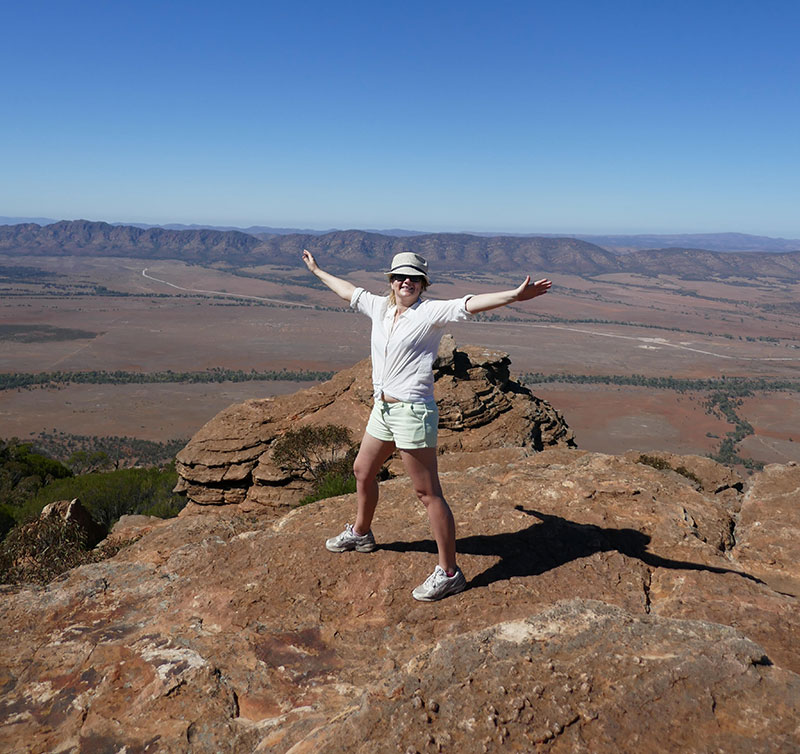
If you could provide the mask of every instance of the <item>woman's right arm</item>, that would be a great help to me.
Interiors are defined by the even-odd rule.
[[[332,275],[322,270],[318,265],[314,257],[308,250],[304,250],[302,256],[303,260],[310,271],[318,278],[329,288],[341,298],[350,303],[353,293],[357,289],[354,285],[347,281]]]

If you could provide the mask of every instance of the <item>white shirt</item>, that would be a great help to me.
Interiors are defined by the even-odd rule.
[[[440,301],[418,299],[413,306],[404,312],[395,320],[396,306],[389,306],[388,297],[377,296],[366,291],[362,288],[356,288],[351,298],[351,307],[371,318],[372,324],[371,342],[372,376],[375,398],[380,397],[382,393],[405,402],[425,402],[433,399],[433,365],[446,323],[465,319],[470,315],[465,306],[471,294],[459,299]]]

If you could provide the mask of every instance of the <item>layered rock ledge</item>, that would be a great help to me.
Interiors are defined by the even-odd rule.
[[[296,504],[309,490],[309,479],[274,462],[271,451],[275,441],[289,429],[304,425],[338,424],[349,428],[354,438],[360,438],[373,403],[370,359],[366,359],[321,385],[287,396],[249,401],[226,408],[202,427],[177,456],[177,468],[180,478],[176,490],[185,493],[194,505],[238,504],[250,509],[260,505],[285,506]],[[439,446],[442,451],[481,452],[493,449],[520,449],[522,454],[556,446],[574,447],[574,435],[559,412],[509,375],[510,358],[505,353],[474,347],[457,348],[451,335],[444,337],[434,367],[435,395],[440,412]]]

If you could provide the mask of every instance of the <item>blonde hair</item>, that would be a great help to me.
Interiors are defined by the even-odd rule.
[[[389,306],[396,306],[396,299],[394,291],[391,287],[391,283],[390,281],[389,300]],[[423,279],[421,283],[421,287],[420,296],[428,289],[429,285],[427,281]]]

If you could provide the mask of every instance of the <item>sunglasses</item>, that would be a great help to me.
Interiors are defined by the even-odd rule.
[[[406,279],[415,284],[421,284],[425,282],[425,278],[423,276],[405,275],[391,275],[390,280],[392,283],[397,282],[404,282]]]

